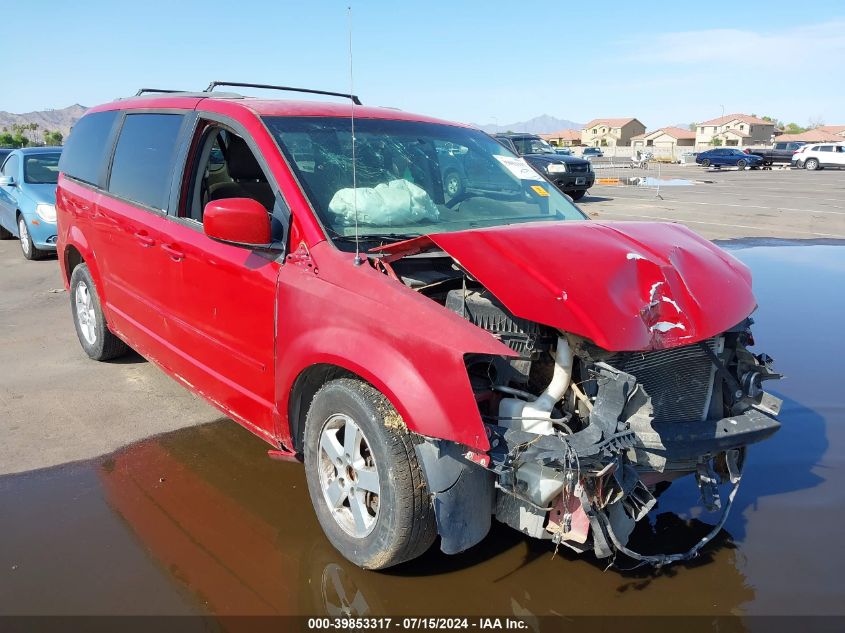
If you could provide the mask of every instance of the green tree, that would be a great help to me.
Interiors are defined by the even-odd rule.
[[[63,141],[63,135],[60,131],[54,130],[46,130],[43,134],[43,140],[45,145],[52,146],[58,146],[62,145]]]
[[[710,143],[711,145],[716,147],[721,146],[723,144],[722,140],[717,138],[713,138]]]
[[[696,131],[697,127],[697,123],[695,122],[693,122],[688,125],[688,129],[691,131]]]
[[[784,133],[789,134],[799,134],[807,131],[807,128],[802,127],[792,121],[791,123],[786,124],[783,128]]]

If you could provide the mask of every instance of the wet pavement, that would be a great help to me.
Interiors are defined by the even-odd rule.
[[[531,540],[498,525],[482,544],[459,556],[447,557],[434,548],[421,559],[382,573],[362,571],[345,562],[325,540],[313,515],[301,465],[268,460],[265,444],[232,422],[221,421],[156,436],[96,459],[0,477],[0,614],[150,614],[503,615],[662,614],[741,615],[764,614],[845,614],[842,575],[845,553],[840,540],[845,524],[845,397],[840,367],[845,350],[842,330],[845,312],[845,245],[736,242],[723,245],[752,267],[760,309],[755,313],[757,349],[771,354],[786,377],[772,389],[784,400],[781,432],[750,449],[745,478],[725,530],[698,559],[660,571],[605,569],[606,563],[561,550],[554,557],[550,544]],[[653,528],[636,532],[633,543],[645,550],[654,546],[655,532],[675,551],[688,546],[718,518],[697,507],[694,481],[681,479],[660,497]]]

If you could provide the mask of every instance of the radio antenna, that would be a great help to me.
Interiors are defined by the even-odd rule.
[[[354,265],[359,266],[363,263],[360,251],[357,199],[356,154],[355,121],[355,102],[353,101],[351,105],[351,143],[352,165],[353,210],[355,225],[355,252]],[[352,9],[349,5],[347,8],[348,13],[349,73],[350,94],[354,94],[353,54],[352,39]]]

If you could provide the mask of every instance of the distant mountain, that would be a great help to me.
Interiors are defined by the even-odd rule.
[[[495,133],[512,131],[513,132],[525,132],[537,134],[556,132],[563,129],[571,129],[580,130],[583,126],[583,124],[543,114],[528,120],[500,125],[494,124],[471,124],[489,133]]]
[[[66,139],[71,128],[88,109],[84,106],[75,104],[65,108],[31,112],[18,114],[0,111],[0,131],[4,128],[10,129],[13,124],[25,124],[37,123],[40,131],[51,130],[59,130]]]

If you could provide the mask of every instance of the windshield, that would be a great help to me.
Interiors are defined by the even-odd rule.
[[[582,220],[586,217],[562,194],[524,161],[484,133],[476,130],[442,124],[376,119],[355,119],[355,188],[353,189],[352,149],[349,118],[319,117],[266,117],[265,121],[300,182],[305,193],[329,234],[339,244],[353,242],[357,214],[358,235],[370,241],[389,241],[424,234],[536,221],[565,220]]]
[[[39,154],[25,155],[24,160],[24,179],[25,183],[34,184],[57,184],[59,170],[58,165],[60,157],[60,152]]]
[[[554,147],[546,141],[540,138],[532,138],[514,138],[512,140],[520,154],[552,154],[556,153]]]

